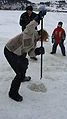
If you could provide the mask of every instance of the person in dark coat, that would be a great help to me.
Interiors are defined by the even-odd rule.
[[[53,45],[51,54],[55,54],[56,52],[57,46],[59,45],[61,49],[62,55],[65,56],[66,56],[65,50],[64,41],[66,37],[66,35],[65,31],[62,27],[63,22],[62,24],[61,20],[59,23],[58,21],[58,25],[57,28],[55,28],[52,34],[52,41]]]
[[[37,14],[34,12],[33,11],[33,7],[31,5],[26,7],[26,13],[25,11],[22,15],[21,13],[20,19],[20,23],[19,21],[20,26],[22,26],[22,30],[23,32],[26,27],[30,22],[31,21],[35,18]]]

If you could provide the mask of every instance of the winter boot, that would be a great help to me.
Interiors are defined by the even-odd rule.
[[[18,102],[20,102],[24,99],[23,98],[20,94],[19,96],[19,93],[12,93],[10,90],[9,92],[9,97],[14,100]]]
[[[24,82],[32,80],[31,79],[31,77],[29,76],[24,76],[26,77],[22,79],[21,82]]]
[[[66,54],[63,54],[63,56],[66,56]]]
[[[11,87],[9,93],[9,97],[14,100],[20,102],[23,100],[23,97],[18,94],[20,93],[18,93],[21,82],[20,78],[22,78],[18,75],[16,75],[16,76],[12,82]]]
[[[50,52],[50,54],[57,54],[54,52]]]
[[[29,58],[35,61],[37,61],[37,58],[35,57],[31,57]]]

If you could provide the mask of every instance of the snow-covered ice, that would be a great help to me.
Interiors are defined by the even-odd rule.
[[[52,44],[51,43],[51,34],[53,30],[57,25],[58,21],[63,21],[63,27],[67,34],[67,14],[65,13],[47,13],[47,14],[44,18],[44,27],[48,32],[50,37],[49,38],[49,42],[44,43],[45,50],[45,54],[43,57],[43,77],[44,78],[40,79],[40,56],[36,57],[38,58],[38,61],[34,62],[33,61],[29,59],[29,67],[27,71],[27,75],[30,75],[32,79],[30,82],[26,82],[21,84],[20,91],[20,93],[23,97],[23,101],[19,103],[12,100],[8,97],[8,92],[12,81],[15,75],[14,71],[12,70],[5,57],[4,56],[3,51],[4,47],[8,40],[20,33],[21,33],[21,28],[19,25],[19,19],[22,12],[23,11],[0,11],[0,119],[66,119],[67,117],[67,56],[65,57],[62,56],[60,48],[58,46],[57,52],[55,55],[51,55],[50,53]],[[41,83],[43,83],[45,86],[47,90],[44,92],[36,92],[29,89],[28,86],[29,86],[34,83],[36,84]],[[66,49],[66,53],[67,51],[67,39],[66,37],[65,45]],[[39,24],[38,29],[40,29],[40,25]],[[40,44],[41,43],[37,44],[40,45]]]

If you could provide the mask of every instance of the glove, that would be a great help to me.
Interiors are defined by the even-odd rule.
[[[43,18],[45,14],[46,16],[46,10],[44,5],[42,6],[41,6],[39,14],[34,18],[35,21],[39,23],[39,22],[42,18],[42,16]]]
[[[46,10],[44,4],[41,8],[41,12],[40,10],[42,16],[43,18],[45,14],[46,16]]]
[[[54,43],[54,38],[52,38],[52,43]]]
[[[45,52],[45,51],[44,47],[40,47],[35,49],[35,54],[38,55],[46,53]]]
[[[54,36],[51,36],[52,42],[53,44],[54,42]]]

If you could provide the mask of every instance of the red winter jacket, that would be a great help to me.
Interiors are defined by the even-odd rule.
[[[55,28],[52,34],[52,39],[53,37],[55,41],[53,42],[56,42],[58,45],[61,41],[62,39],[64,42],[66,35],[64,29],[60,27],[56,27],[58,28]]]

